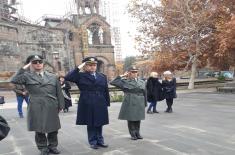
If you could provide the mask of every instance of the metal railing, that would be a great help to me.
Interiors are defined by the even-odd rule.
[[[197,87],[204,88],[213,87],[215,88],[225,84],[228,81],[232,81],[230,80],[222,81],[215,79],[207,79],[205,80],[195,81],[194,84],[197,89]],[[186,88],[189,84],[189,82],[177,82],[176,87],[177,85],[177,89],[186,89]],[[109,85],[109,92],[111,92],[122,91],[119,88]],[[73,86],[71,90],[70,91],[71,94],[79,94],[80,92],[76,86]]]

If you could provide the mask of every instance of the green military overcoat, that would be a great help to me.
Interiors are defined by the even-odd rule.
[[[122,78],[119,76],[113,80],[110,84],[115,86],[121,89],[124,93],[124,97],[118,118],[121,120],[136,121],[144,120],[145,118],[145,108],[147,104],[146,97],[146,89],[145,83],[143,80],[137,79],[138,80],[132,79],[128,79]]]
[[[29,93],[29,104],[27,110],[27,120],[28,130],[30,131],[34,131],[44,133],[48,133],[56,131],[61,128],[59,117],[58,115],[59,109],[63,109],[64,105],[64,100],[60,84],[55,74],[53,74],[45,71],[43,77],[40,77],[37,73],[28,71],[23,70],[25,69],[20,69],[15,76],[14,75],[11,81],[11,82],[15,84],[21,84],[25,85],[26,88]]]

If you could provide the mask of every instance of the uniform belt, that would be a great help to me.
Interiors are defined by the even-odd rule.
[[[43,93],[41,94],[29,94],[32,96],[43,96],[52,95],[48,93],[48,94]]]
[[[140,96],[144,96],[144,94],[143,93],[139,93],[138,91],[138,93],[134,92],[124,92],[128,94],[129,93],[130,94],[134,94]]]
[[[49,97],[54,99],[58,99],[56,97],[50,94],[43,94],[39,95],[40,94],[36,95],[30,95],[30,97]]]
[[[81,93],[90,93],[99,94],[103,94],[103,91],[91,90],[84,90],[86,91],[81,91]]]

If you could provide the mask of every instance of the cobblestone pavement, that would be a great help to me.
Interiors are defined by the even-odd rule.
[[[157,108],[160,114],[150,114],[146,115],[146,119],[141,123],[141,132],[144,139],[135,141],[130,140],[126,121],[122,121],[117,119],[121,103],[112,103],[109,109],[110,123],[109,125],[104,126],[104,131],[105,142],[109,144],[109,148],[94,150],[90,149],[87,141],[86,126],[76,126],[75,123],[77,105],[75,103],[68,113],[60,113],[62,128],[59,132],[59,150],[61,150],[61,155],[234,155],[235,153],[235,94],[219,94],[210,91],[196,92],[192,91],[188,92],[181,91],[173,106],[173,114],[164,113],[166,106],[164,101],[158,103]],[[33,132],[28,132],[26,128],[26,118],[21,119],[17,117],[16,106],[14,95],[10,94],[7,98],[8,102],[2,107],[0,107],[0,115],[4,116],[8,121],[11,127],[10,135],[0,143],[0,155],[40,155],[35,145]],[[25,113],[26,108],[23,109]]]

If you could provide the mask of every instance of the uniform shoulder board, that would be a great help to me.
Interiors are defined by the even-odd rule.
[[[45,71],[45,73],[46,73],[53,76],[58,76],[53,72],[49,71]]]

